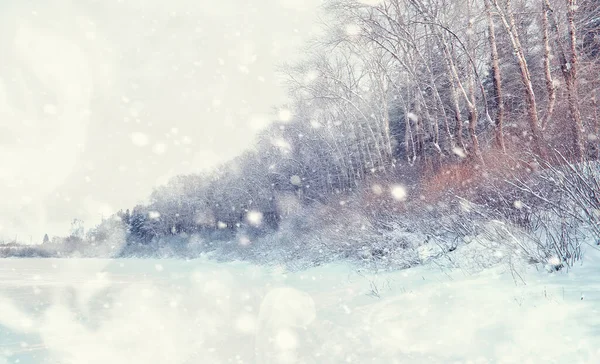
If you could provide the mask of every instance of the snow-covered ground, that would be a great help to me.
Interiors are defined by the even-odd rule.
[[[206,363],[600,363],[600,260],[597,253],[589,251],[584,265],[568,272],[548,273],[531,269],[519,272],[526,285],[517,276],[518,286],[507,267],[496,267],[472,275],[461,269],[442,271],[433,264],[402,271],[374,274],[357,272],[355,268],[341,263],[290,273],[276,267],[261,267],[243,263],[215,263],[205,259],[186,261],[175,260],[5,259],[0,262],[0,363],[87,363],[91,364]]]

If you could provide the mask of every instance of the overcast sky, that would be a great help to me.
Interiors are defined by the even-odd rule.
[[[278,83],[276,68],[282,62],[297,59],[303,44],[315,32],[319,0],[5,0],[0,2],[0,236],[11,239],[17,234],[20,241],[38,243],[45,233],[52,235],[67,234],[73,217],[83,219],[87,229],[120,208],[129,208],[146,199],[154,186],[177,174],[188,173],[212,167],[235,156],[251,144],[258,125],[271,117],[272,107],[286,102],[284,90]]]

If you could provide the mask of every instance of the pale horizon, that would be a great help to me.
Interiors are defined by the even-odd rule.
[[[0,210],[0,238],[10,241],[16,237],[23,243],[40,243],[45,233],[54,236],[67,234],[73,218],[83,219],[87,230],[97,224],[101,218],[144,201],[156,185],[164,183],[172,176],[209,169],[234,157],[251,145],[256,132],[267,121],[273,119],[272,108],[287,102],[284,88],[278,82],[277,68],[281,63],[294,60],[315,30],[319,1],[268,0],[243,4],[233,0],[217,2],[197,1],[148,2],[141,1],[82,2],[75,4],[64,1],[4,2],[0,7],[0,49],[4,57],[0,69],[0,153],[4,168],[0,172],[2,206]]]

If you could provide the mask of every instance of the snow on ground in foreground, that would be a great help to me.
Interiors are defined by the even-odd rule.
[[[329,265],[301,272],[287,273],[282,269],[259,267],[243,263],[215,263],[204,260],[183,261],[167,260],[98,260],[4,259],[0,265],[0,363],[87,363],[91,364],[204,363],[597,363],[600,359],[600,260],[589,255],[586,264],[571,271],[552,274],[533,270],[521,275],[527,284],[516,286],[510,273],[504,268],[491,269],[475,275],[468,275],[460,270],[443,273],[433,266],[377,275],[360,274],[345,264]],[[374,297],[372,289],[378,289],[380,298]]]

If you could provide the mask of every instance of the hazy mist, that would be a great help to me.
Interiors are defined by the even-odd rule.
[[[89,228],[109,214],[144,200],[155,186],[177,174],[194,172],[214,166],[236,155],[250,144],[257,130],[272,117],[272,106],[286,102],[285,93],[278,81],[277,66],[298,56],[301,46],[316,30],[318,0],[188,1],[15,1],[0,2],[0,219],[0,236],[25,242],[40,242],[44,233],[65,235],[73,218],[81,218]]]

